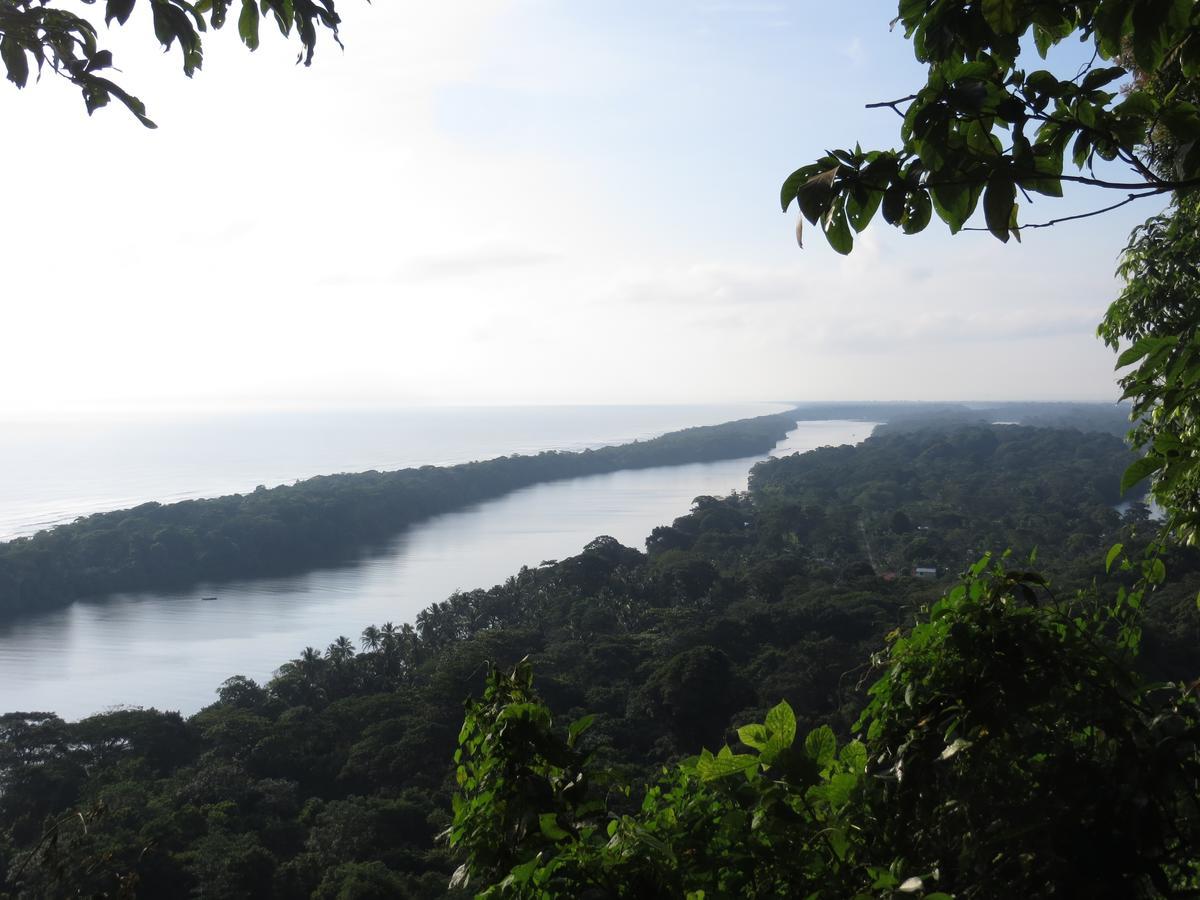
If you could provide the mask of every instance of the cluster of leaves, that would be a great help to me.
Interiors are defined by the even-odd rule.
[[[820,225],[830,245],[841,254],[852,250],[854,232],[861,232],[881,209],[884,220],[910,234],[924,230],[935,212],[954,233],[963,229],[981,202],[988,231],[1004,242],[1032,225],[1019,221],[1018,193],[1061,197],[1063,180],[1130,192],[1118,205],[1200,183],[1200,106],[1175,92],[1113,90],[1131,71],[1116,61],[1123,59],[1148,76],[1166,68],[1190,80],[1200,73],[1200,3],[1190,0],[1097,0],[1081,3],[1034,3],[1004,0],[942,2],[901,0],[898,17],[919,61],[928,65],[927,81],[915,94],[882,104],[903,116],[898,150],[836,150],[792,173],[782,185],[781,200],[784,211],[796,200],[803,219]],[[1093,61],[1066,78],[1045,69],[1027,71],[1019,65],[1026,44],[1045,60],[1053,47],[1076,34],[1095,45]],[[1148,147],[1167,138],[1175,148],[1170,173],[1149,163]],[[1095,172],[1096,160],[1126,164],[1133,180],[1115,180]],[[1084,175],[1063,172],[1067,160]]]
[[[626,811],[633,790],[628,785],[614,790],[612,773],[598,772],[595,779],[609,794],[594,787],[589,758],[577,748],[578,737],[592,720],[586,717],[556,732],[549,710],[533,693],[531,667],[524,661],[510,672],[492,671],[481,701],[469,703],[458,752],[459,790],[454,799],[455,819],[446,836],[466,859],[456,874],[456,884],[483,880],[480,898],[582,896],[665,898],[789,896],[844,897],[846,884],[837,873],[849,864],[853,837],[845,832],[842,817],[866,772],[867,750],[856,740],[839,749],[833,730],[823,725],[798,745],[796,717],[786,701],[769,710],[763,724],[747,724],[737,731],[748,752],[735,753],[726,745],[716,755],[706,751],[663,773],[645,793],[640,806]],[[900,884],[890,872],[878,872],[879,884]]]
[[[102,73],[113,70],[113,53],[99,46],[97,25],[83,16],[51,5],[51,0],[0,0],[0,54],[9,80],[19,88],[27,86],[32,64],[39,76],[46,67],[79,87],[89,114],[116,98],[146,127],[156,127],[147,116],[144,103]],[[242,42],[251,50],[258,48],[260,17],[271,17],[286,39],[295,34],[302,45],[298,61],[311,65],[320,29],[328,31],[337,42],[339,19],[334,0],[242,0],[236,25]],[[203,32],[223,28],[232,4],[231,0],[148,0],[155,37],[166,51],[178,44],[184,73],[190,78],[203,65]],[[133,13],[137,0],[104,0],[104,25],[125,25]]]
[[[465,856],[460,881],[482,882],[481,897],[874,897],[979,898],[1060,896],[1131,897],[1183,896],[1200,888],[1200,704],[1187,684],[1149,684],[1136,673],[1137,623],[1143,588],[1162,580],[1156,558],[1146,561],[1140,586],[1107,605],[1088,593],[1058,603],[1035,573],[1008,571],[985,556],[907,632],[897,631],[877,662],[882,670],[857,727],[863,737],[838,749],[834,732],[822,726],[796,744],[796,719],[786,703],[736,733],[746,752],[701,753],[662,773],[633,812],[621,809],[633,790],[610,791],[608,804],[587,793],[589,764],[576,747],[578,724],[557,735],[548,710],[533,697],[528,666],[491,676],[483,701],[469,706],[458,758],[464,762],[450,840]],[[516,777],[481,779],[476,770]]]

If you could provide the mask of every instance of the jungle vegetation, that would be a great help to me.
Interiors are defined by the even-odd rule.
[[[1000,426],[907,431],[756,465],[748,494],[698,498],[691,512],[650,535],[645,553],[599,537],[578,556],[517,574],[500,586],[455,595],[424,610],[411,626],[376,622],[323,648],[305,648],[265,686],[237,676],[218,686],[214,704],[193,716],[126,708],[68,723],[45,711],[12,712],[0,718],[0,888],[16,895],[323,897],[464,896],[528,872],[518,894],[582,895],[594,872],[606,869],[610,895],[681,896],[683,886],[719,896],[750,892],[734,879],[717,893],[713,873],[760,872],[759,894],[772,894],[818,861],[796,850],[798,819],[777,804],[795,804],[794,786],[761,767],[748,781],[747,755],[794,771],[805,791],[837,778],[837,792],[813,807],[821,816],[839,811],[860,781],[862,754],[851,741],[873,679],[872,654],[898,652],[897,636],[922,619],[983,551],[974,536],[983,533],[1026,559],[1036,545],[1057,597],[1090,586],[1105,548],[1121,542],[1134,560],[1156,533],[1141,507],[1116,513],[1114,488],[1131,454],[1115,436],[1071,430]],[[1173,575],[1148,604],[1138,670],[1160,680],[1194,673],[1200,623],[1193,601],[1200,584],[1200,558],[1178,546],[1163,556]],[[960,657],[981,661],[993,604],[980,608]],[[1050,655],[1020,677],[1046,702],[1049,678],[1066,678]],[[814,764],[781,756],[783,736],[813,732]],[[714,751],[736,733],[751,740],[727,764],[691,757],[701,747]],[[961,826],[917,805],[893,823],[929,822],[930,835]],[[852,860],[828,869],[830,896],[866,870]],[[917,722],[958,685],[920,686]],[[757,842],[754,821],[767,822],[780,841],[735,846],[738,834]],[[1134,586],[1139,572],[1113,561],[1112,589]],[[586,773],[586,801],[564,792],[578,764]],[[505,722],[503,747],[483,746],[492,717]],[[980,572],[973,579],[986,593],[1016,578]],[[1024,694],[996,708],[1015,729]],[[903,574],[919,562],[938,566],[934,582]],[[447,888],[466,851],[470,883]],[[463,730],[463,697],[483,695]],[[977,678],[956,661],[937,677]],[[553,725],[550,709],[576,725],[574,737]],[[615,827],[621,864],[603,855]],[[461,732],[464,781],[456,780],[454,756]],[[715,765],[737,767],[737,777],[712,780]],[[1079,770],[1094,790],[1104,769]],[[980,784],[980,806],[1001,782]],[[1011,623],[1022,635],[1036,616]],[[1049,706],[1029,735],[1053,719]],[[1101,696],[1079,697],[1076,713]],[[1131,782],[1128,804],[1146,786]],[[457,847],[437,837],[450,828]],[[527,664],[538,673],[534,696]]]
[[[916,610],[912,622],[889,633],[871,658],[873,683],[847,736],[826,724],[803,732],[792,703],[783,701],[736,730],[736,742],[714,741],[637,790],[578,743],[593,721],[585,716],[557,729],[526,665],[492,672],[483,698],[470,706],[460,739],[452,842],[465,856],[454,883],[477,886],[480,896],[777,897],[1186,897],[1200,895],[1200,712],[1194,659],[1162,680],[1149,673],[1146,639],[1154,616],[1185,614],[1164,601],[1166,577],[1195,581],[1178,563],[1200,539],[1200,315],[1195,248],[1200,215],[1200,5],[1192,0],[901,0],[896,18],[928,76],[912,93],[875,104],[900,116],[900,146],[888,150],[838,149],[797,170],[782,185],[782,207],[798,204],[797,239],[806,221],[819,227],[834,250],[846,254],[877,213],[909,235],[926,229],[935,212],[952,231],[984,229],[1001,241],[1155,197],[1168,206],[1135,231],[1119,264],[1126,288],[1105,314],[1098,333],[1116,351],[1124,397],[1133,400],[1131,442],[1141,452],[1120,480],[1123,489],[1147,480],[1167,519],[1158,537],[1135,551],[1119,540],[1104,554],[1105,579],[1073,592],[1042,573],[984,553],[941,598]],[[1090,211],[1030,222],[1018,200],[1062,196],[1065,181],[1112,193]],[[1053,72],[1056,49],[1076,38],[1087,48],[1084,64]],[[614,795],[641,799],[624,809]]]
[[[782,195],[842,253],[875,215],[911,234],[937,216],[959,232],[981,208],[984,228],[1003,241],[1062,220],[1023,220],[1019,196],[1060,196],[1064,180],[1117,193],[1085,216],[1154,196],[1168,205],[1134,234],[1120,267],[1127,286],[1099,327],[1114,349],[1134,414],[1135,460],[1118,441],[1008,426],[881,434],[863,446],[760,465],[747,495],[699,499],[691,513],[651,536],[645,555],[600,537],[580,555],[428,608],[411,629],[367,626],[358,653],[349,637],[303,652],[264,687],[235,677],[221,686],[218,702],[190,719],[151,710],[122,710],[69,724],[46,712],[11,713],[0,720],[0,859],[11,894],[367,897],[440,895],[642,897],[1183,897],[1200,895],[1200,709],[1196,691],[1200,513],[1200,366],[1194,244],[1198,213],[1200,5],[1192,0],[901,0],[897,19],[929,77],[913,94],[883,103],[902,116],[898,149],[838,149],[788,178]],[[1076,37],[1095,50],[1090,63],[1063,76],[1025,63]],[[1145,480],[1168,516],[1161,530],[1138,508],[1117,516],[1109,493]],[[932,583],[902,574],[922,561],[950,577]]]

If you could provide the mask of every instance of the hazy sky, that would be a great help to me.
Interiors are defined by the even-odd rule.
[[[148,132],[116,104],[88,119],[76,90],[49,75],[23,92],[0,84],[0,119],[4,124],[2,414],[227,407],[717,401],[761,399],[1114,399],[1112,356],[1092,335],[1116,287],[1111,271],[1129,228],[1154,206],[1026,235],[1021,247],[978,234],[950,238],[938,221],[919,238],[872,227],[849,258],[838,257],[814,231],[802,252],[777,202],[779,183],[792,169],[841,144],[891,144],[897,119],[862,104],[908,93],[922,75],[901,35],[888,32],[895,2],[468,2],[341,0],[346,51],[325,40],[311,68],[294,67],[295,51],[263,24],[263,48],[245,53],[232,27],[207,39],[205,70],[188,81],[175,54],[159,54],[145,14],[107,35],[126,86],[145,100],[160,129]],[[1045,199],[1043,217],[1065,210]]]

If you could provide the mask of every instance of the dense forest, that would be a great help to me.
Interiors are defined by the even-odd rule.
[[[1119,515],[1111,506],[1129,451],[1114,436],[1076,431],[999,426],[897,432],[873,437],[858,447],[835,448],[759,463],[747,493],[697,499],[691,512],[651,534],[644,553],[600,536],[575,557],[518,573],[500,586],[455,595],[422,611],[413,626],[377,623],[322,648],[305,648],[265,686],[235,675],[217,688],[217,702],[190,718],[156,710],[124,709],[70,723],[43,711],[12,712],[0,720],[0,889],[22,896],[115,895],[230,897],[435,897],[478,890],[446,887],[460,860],[437,835],[451,826],[455,747],[463,721],[463,697],[497,689],[494,674],[528,657],[536,673],[539,700],[565,720],[596,716],[580,741],[596,764],[637,785],[702,747],[715,750],[747,723],[779,721],[778,703],[786,700],[796,734],[828,724],[839,742],[852,735],[872,677],[872,659],[896,629],[912,625],[979,553],[1010,548],[1023,560],[1035,549],[1056,593],[1087,586],[1103,570],[1104,548],[1121,541],[1132,554],[1151,537],[1142,506]],[[1158,677],[1191,678],[1196,670],[1200,625],[1193,600],[1200,585],[1200,562],[1193,551],[1174,550],[1165,560],[1173,579],[1148,602],[1140,665]],[[636,813],[642,795],[611,797],[613,815]],[[936,581],[907,576],[918,565],[936,567]],[[1113,585],[1133,581],[1133,573],[1113,572]],[[521,710],[544,709],[525,697]]]
[[[1124,437],[1129,429],[1131,406],[1127,403],[1029,402],[1012,401],[981,403],[915,401],[860,402],[809,402],[797,404],[794,413],[799,420],[844,419],[879,422],[883,430],[908,430],[934,427],[941,428],[970,425],[1017,424],[1040,427],[1075,428],[1084,431],[1102,432]]]
[[[272,488],[260,487],[251,493],[165,504],[150,502],[131,509],[91,515],[66,525],[0,544],[0,617],[68,604],[79,597],[117,592],[182,587],[201,581],[297,572],[344,559],[418,521],[541,482],[630,469],[750,457],[767,453],[793,428],[797,418],[787,413],[680,430],[648,440],[578,452],[545,452],[529,456],[516,455],[446,467],[427,466],[393,471],[320,476]]]

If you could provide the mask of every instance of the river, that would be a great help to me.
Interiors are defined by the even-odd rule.
[[[191,713],[214,700],[216,687],[234,673],[266,681],[277,667],[309,645],[323,648],[342,633],[356,641],[367,624],[411,622],[420,610],[454,592],[498,584],[521,567],[576,554],[592,539],[603,533],[642,550],[649,531],[687,512],[694,497],[745,489],[749,470],[758,458],[618,472],[537,485],[417,524],[354,564],[287,577],[204,584],[183,592],[128,594],[77,602],[66,608],[0,626],[0,710],[53,711],[70,720],[119,705],[155,707]],[[801,452],[821,446],[859,442],[869,436],[873,423],[841,421],[801,422],[771,454]]]

